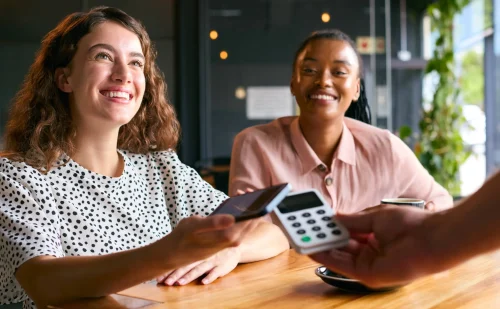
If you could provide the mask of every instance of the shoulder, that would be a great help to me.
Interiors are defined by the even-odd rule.
[[[143,173],[147,174],[151,174],[153,172],[158,171],[163,174],[176,174],[176,172],[186,172],[190,174],[195,170],[181,162],[176,152],[172,150],[165,150],[163,151],[152,151],[145,154],[136,154],[124,151],[122,152],[127,158],[134,167],[139,170]]]
[[[129,151],[119,150],[132,164],[137,165],[144,165],[148,166],[153,165],[162,165],[169,164],[167,165],[176,164],[182,164],[179,159],[175,151],[171,150],[157,151],[152,151],[145,154],[140,154],[128,152]]]
[[[354,137],[365,138],[369,135],[377,140],[383,140],[388,141],[392,133],[386,129],[382,129],[366,123],[353,119],[345,117],[344,122],[347,127],[352,133]]]
[[[261,143],[273,143],[277,141],[281,141],[290,134],[290,127],[293,121],[293,120],[297,118],[296,116],[291,116],[289,117],[284,117],[276,119],[266,124],[258,125],[246,128],[236,135],[235,139],[235,143],[240,142],[247,141]]]
[[[0,158],[0,191],[5,194],[0,194],[0,199],[3,202],[10,200],[10,203],[17,203],[21,201],[22,207],[39,207],[35,204],[40,203],[41,207],[49,208],[55,206],[51,203],[54,201],[53,191],[47,175],[43,174],[38,170],[23,162],[15,162],[4,158]]]
[[[187,167],[185,164],[180,161],[176,152],[172,150],[167,150],[163,151],[159,151],[151,152],[148,155],[148,159],[152,161],[157,163],[160,166],[178,166]]]
[[[393,143],[393,139],[399,139],[393,135],[389,130],[383,129],[364,123],[360,121],[349,118],[345,118],[344,123],[351,133],[355,142],[356,146],[372,151],[379,153],[382,152],[391,152],[391,144]]]
[[[414,152],[398,137],[388,130],[379,128],[353,119],[346,118],[345,123],[351,132],[352,133],[355,144],[357,150],[362,150],[361,152],[366,154],[372,158],[396,160],[399,158],[406,158]]]
[[[45,181],[45,175],[38,170],[23,162],[12,161],[6,158],[0,156],[0,174],[2,178],[8,178],[17,182],[28,185],[29,184],[35,185],[38,184],[43,184]]]

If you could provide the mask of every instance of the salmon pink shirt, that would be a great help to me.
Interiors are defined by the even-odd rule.
[[[380,204],[381,199],[403,197],[424,199],[427,208],[439,210],[451,207],[453,203],[452,198],[444,188],[438,184],[420,163],[410,148],[397,137],[388,131],[348,118],[344,119],[343,131],[337,149],[334,154],[331,166],[326,166],[318,157],[306,140],[299,126],[298,117],[283,117],[266,124],[248,128],[239,133],[235,138],[231,158],[229,195],[235,195],[237,190],[256,189],[287,182],[291,184],[294,191],[316,188],[336,212],[353,213]]]

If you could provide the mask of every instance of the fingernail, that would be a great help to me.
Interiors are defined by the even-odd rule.
[[[209,280],[207,279],[203,279],[202,282],[204,284],[208,284],[209,282]]]
[[[184,279],[180,279],[179,278],[178,283],[182,285],[184,284],[186,280]]]
[[[169,279],[164,283],[167,285],[171,285],[175,282],[174,281],[173,279]]]

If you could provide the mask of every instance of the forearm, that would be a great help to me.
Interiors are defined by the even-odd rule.
[[[39,308],[44,308],[48,305],[58,304],[82,298],[102,296],[117,292],[129,287],[150,279],[165,271],[170,266],[164,261],[166,257],[157,253],[157,243],[136,249],[100,256],[88,256],[56,258],[48,257],[38,257],[23,264],[16,273],[16,277],[29,296],[33,299]]]
[[[254,231],[245,237],[242,243],[239,247],[241,254],[240,263],[247,263],[261,260],[273,257],[289,248],[289,244],[286,237],[276,225],[268,222],[262,221],[255,229]]]
[[[421,198],[425,200],[426,202],[425,208],[430,210],[437,211],[441,211],[453,207],[453,198],[446,189],[434,181],[429,175],[428,178],[429,187],[428,190],[424,190],[417,185],[414,187],[416,191],[420,190],[427,191]],[[422,182],[425,180],[419,180]],[[415,183],[418,184],[418,182]]]
[[[426,209],[436,211],[440,211],[451,208],[453,205],[453,198],[446,191],[441,194],[437,196],[432,197],[426,204],[425,207]]]
[[[449,258],[447,263],[454,265],[462,262],[474,256],[500,248],[500,238],[498,234],[500,222],[500,215],[498,191],[500,187],[500,174],[497,174],[490,179],[474,194],[460,203],[452,209],[436,214],[436,218],[433,218],[439,226],[436,232],[435,239],[435,246],[439,253]]]

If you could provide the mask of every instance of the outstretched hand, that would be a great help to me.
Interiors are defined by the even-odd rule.
[[[175,270],[168,272],[157,278],[157,282],[167,285],[184,285],[189,283],[204,275],[207,275],[200,281],[204,284],[208,284],[211,283],[220,277],[224,276],[233,270],[238,264],[241,257],[241,253],[239,247],[227,248],[220,251],[214,255],[204,260],[198,261]]]
[[[430,244],[428,235],[432,235],[432,230],[424,228],[424,223],[432,214],[431,212],[411,207],[400,207],[391,205],[379,207],[350,215],[337,215],[337,219],[351,232],[351,239],[346,247],[339,250],[332,250],[311,255],[312,259],[325,265],[330,270],[361,281],[367,285],[374,288],[405,284],[423,275],[427,274],[432,267],[432,254],[429,250]]]

